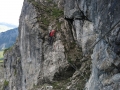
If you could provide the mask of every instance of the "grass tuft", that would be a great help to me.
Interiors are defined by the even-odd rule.
[[[10,81],[5,80],[3,86],[6,87],[8,86],[9,82]]]

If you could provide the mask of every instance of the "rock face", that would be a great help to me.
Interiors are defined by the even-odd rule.
[[[71,54],[70,59],[67,54],[68,53],[70,54],[74,52],[69,52],[70,48],[77,49],[77,45],[72,41],[74,40],[70,31],[65,29],[68,25],[67,22],[62,18],[63,16],[63,11],[57,8],[55,3],[58,3],[58,5],[62,10],[62,4],[61,6],[62,1],[53,1],[55,2],[41,0],[41,1],[30,1],[25,0],[23,6],[20,18],[19,30],[19,34],[18,39],[14,47],[7,51],[5,52],[7,52],[4,56],[5,62],[4,60],[5,74],[5,80],[8,84],[2,87],[6,90],[28,90],[34,88],[38,85],[41,85],[45,83],[49,83],[49,84],[53,81],[66,79],[72,76],[72,74],[76,71],[68,64],[68,58],[72,61],[76,61],[77,57],[79,59],[78,55],[79,56],[81,55],[81,51],[77,51],[75,52],[76,56],[72,55]],[[51,29],[55,29],[56,31],[56,35],[54,39],[54,41],[52,45],[49,44],[49,33]],[[47,7],[49,3],[51,7],[49,10]],[[72,44],[72,47],[69,47],[67,44]],[[53,18],[52,22],[49,22],[51,18],[52,20]],[[52,9],[52,13],[49,13]],[[52,15],[48,17],[48,14]],[[69,50],[66,53],[65,50]],[[66,77],[66,75],[68,71],[68,75]],[[72,68],[72,72],[71,69],[71,67]],[[68,43],[66,44],[67,41]]]
[[[19,35],[18,39],[14,47],[5,54],[5,59],[4,63],[5,71],[5,77],[7,84],[2,87],[6,90],[55,90],[84,90],[82,89],[91,90],[120,90],[120,76],[119,72],[120,64],[120,37],[119,18],[120,0],[111,1],[107,1],[93,0],[89,1],[81,0],[34,0],[36,1],[29,0],[25,0],[23,6],[21,16],[20,15]],[[53,44],[49,46],[49,33],[51,29],[55,29],[56,32]],[[91,60],[92,61],[92,65],[91,76],[90,71]],[[63,14],[63,8],[64,10],[64,17]]]
[[[3,63],[0,63],[0,89],[2,90],[2,87],[4,79],[4,74],[3,67]]]
[[[91,1],[79,0],[77,3],[77,0],[69,0],[68,4],[66,0],[65,16],[70,19],[74,19],[74,21],[73,22],[76,29],[77,42],[78,41],[80,41],[82,43],[83,47],[82,45],[83,54],[85,50],[85,44],[93,40],[92,37],[95,37],[95,35],[91,36],[89,39],[85,37],[85,38],[80,38],[81,35],[84,35],[88,30],[87,34],[89,34],[89,32],[92,31],[92,34],[96,33],[96,42],[99,40],[98,44],[97,42],[93,50],[93,53],[91,57],[92,59],[92,72],[89,80],[86,85],[86,90],[119,90],[120,88],[119,82],[120,82],[119,78],[119,74],[120,52],[119,38],[120,34],[120,29],[119,27],[120,23],[119,16],[118,16],[120,13],[118,10],[120,9],[119,4],[120,6],[120,1],[117,0],[113,1],[105,1],[96,0],[98,1],[93,0]],[[82,23],[80,23],[80,20],[76,20],[75,12],[78,12],[80,7],[81,10],[88,19],[89,20],[91,21],[91,25],[89,24],[87,25],[85,21]],[[79,29],[80,25],[84,27]],[[81,30],[83,30],[83,32],[79,34],[80,31]],[[77,27],[78,29],[79,31],[77,31]],[[87,26],[87,28],[85,27],[84,26]],[[79,6],[79,8],[77,7]],[[81,39],[81,41],[79,40]],[[78,3],[78,6],[77,5]],[[95,43],[95,40],[94,41]]]

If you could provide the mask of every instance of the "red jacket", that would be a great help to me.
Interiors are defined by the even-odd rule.
[[[49,34],[50,37],[53,37],[55,34],[55,30],[52,30]]]

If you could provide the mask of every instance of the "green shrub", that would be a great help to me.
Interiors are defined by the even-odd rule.
[[[9,85],[9,81],[6,81],[5,79],[3,86],[3,87],[7,87]]]
[[[49,25],[49,21],[45,18],[41,18],[41,21],[44,23],[42,24]]]
[[[9,50],[11,49],[9,48],[5,48],[7,49],[4,49],[3,55]]]
[[[58,82],[53,82],[55,83],[52,83],[53,88],[56,89],[61,89],[62,88],[59,84]]]
[[[63,15],[63,11],[57,8],[52,8],[52,16],[54,17],[58,17],[62,15]]]
[[[69,63],[73,63],[72,58],[68,57],[67,59]]]

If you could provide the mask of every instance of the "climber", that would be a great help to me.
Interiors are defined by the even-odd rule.
[[[54,38],[55,34],[55,32],[57,31],[53,30],[49,33],[49,44],[52,45],[53,43]]]

